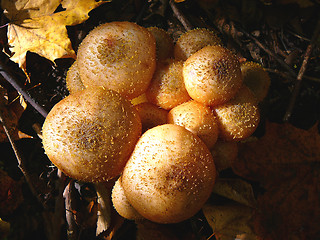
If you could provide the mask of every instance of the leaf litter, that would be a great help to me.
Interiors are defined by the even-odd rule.
[[[187,19],[196,26],[210,26],[213,22],[220,31],[227,45],[239,50],[244,57],[261,63],[268,69],[273,81],[271,92],[264,103],[265,117],[262,122],[262,133],[249,141],[240,143],[238,159],[232,163],[232,168],[221,172],[212,197],[203,209],[204,217],[200,214],[184,225],[193,224],[200,218],[203,224],[192,229],[193,237],[201,235],[202,239],[258,239],[296,239],[314,239],[319,236],[319,133],[317,119],[305,131],[291,124],[280,122],[289,101],[282,101],[291,91],[293,85],[292,74],[279,66],[279,61],[286,59],[297,48],[303,53],[312,34],[313,29],[310,24],[306,28],[303,21],[297,21],[295,17],[289,16],[291,12],[296,12],[307,24],[311,21],[303,11],[313,16],[312,8],[319,9],[317,3],[302,0],[280,1],[273,3],[266,1],[256,2],[247,0],[242,3],[231,1],[201,1],[207,8],[200,7],[198,14],[192,13],[192,1],[177,1],[177,6],[183,10]],[[36,72],[38,68],[33,69],[27,66],[42,59],[37,57],[27,58],[27,52],[34,52],[54,63],[61,58],[75,56],[66,26],[76,25],[88,19],[88,12],[99,5],[92,1],[24,1],[16,1],[19,5],[14,7],[4,0],[1,3],[3,9],[17,9],[6,15],[10,22],[8,39],[13,54],[11,60],[19,64],[26,73],[32,71]],[[114,219],[119,219],[107,211],[99,215],[102,228],[97,232],[106,239],[130,239],[136,232],[134,224]],[[146,25],[161,25],[171,32],[179,32],[184,30],[175,18],[154,10],[167,1],[151,1],[150,8],[145,8],[147,12],[140,22]],[[114,1],[109,8],[106,4],[104,11],[111,14],[107,17],[107,21],[129,19],[137,15],[136,10],[142,9],[143,1],[136,1],[134,6]],[[317,70],[315,64],[319,58],[317,46],[309,64],[303,91],[309,88],[312,96],[317,88]],[[287,93],[275,96],[273,90],[280,83]],[[303,59],[297,56],[290,68],[295,71]],[[24,31],[29,39],[35,37],[37,44],[31,43],[20,34]],[[46,191],[49,205],[53,202],[55,196]],[[269,50],[279,56],[278,60],[264,50]],[[284,7],[289,9],[285,14],[276,11]],[[81,33],[85,25],[73,28]],[[149,230],[154,228],[158,231],[158,226],[145,225]],[[93,15],[98,19],[94,25],[106,20]],[[56,28],[57,32],[54,37],[49,29]],[[261,188],[252,188],[251,183],[257,183]],[[183,228],[169,228],[170,230],[179,232]],[[20,38],[27,42],[26,47],[22,46]],[[303,102],[303,95],[298,100],[298,105]],[[272,111],[276,103],[279,111]],[[44,25],[43,21],[49,21],[48,27]],[[97,11],[101,16],[105,16],[102,11]],[[299,114],[304,115],[302,106]],[[70,14],[68,18],[65,15],[68,10]],[[248,38],[248,33],[256,38]],[[123,13],[114,14],[123,9]],[[274,24],[275,18],[280,24]],[[268,118],[279,122],[268,121]],[[111,215],[111,226],[108,219]],[[213,18],[208,13],[215,14]],[[244,28],[238,28],[239,23]],[[30,79],[36,79],[33,74]],[[315,118],[320,118],[318,113]],[[58,209],[50,209],[54,212]]]

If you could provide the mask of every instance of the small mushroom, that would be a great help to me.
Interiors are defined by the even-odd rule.
[[[225,103],[235,96],[242,84],[242,78],[239,61],[235,55],[229,50],[220,46],[206,46],[192,55],[185,61],[183,69],[183,75],[186,89],[191,98],[206,105],[214,106]]]

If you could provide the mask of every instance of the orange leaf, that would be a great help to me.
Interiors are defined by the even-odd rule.
[[[279,179],[283,178],[285,173],[284,169],[288,169],[288,166],[293,167],[298,167],[306,163],[320,162],[320,136],[317,130],[317,124],[308,130],[304,130],[296,128],[289,123],[281,124],[266,122],[266,133],[262,138],[256,141],[252,141],[239,144],[239,153],[238,158],[232,164],[233,171],[243,177],[266,183],[270,180]]]

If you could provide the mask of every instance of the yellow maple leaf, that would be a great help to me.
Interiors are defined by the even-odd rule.
[[[79,24],[89,18],[88,13],[93,9],[107,1],[83,0],[68,0],[60,1],[61,5],[65,10],[59,12],[55,12],[54,5],[45,5],[43,0],[28,0],[26,5],[27,9],[23,8],[18,9],[19,11],[14,10],[10,13],[10,8],[4,9],[8,16],[14,17],[17,16],[17,12],[29,12],[29,15],[34,16],[33,18],[25,18],[11,19],[11,22],[8,26],[8,37],[9,49],[13,55],[11,56],[11,60],[19,64],[19,67],[25,70],[26,66],[26,53],[29,51],[36,53],[52,61],[58,58],[75,58],[75,53],[72,47],[70,39],[68,37],[66,26],[70,26]],[[33,10],[37,8],[37,3],[40,4],[38,12],[29,10],[31,5]],[[1,6],[5,6],[4,2],[3,0]],[[28,14],[24,14],[23,17],[28,16]]]
[[[62,0],[32,0],[34,1],[26,0],[14,0],[16,1],[8,0],[2,0],[1,2],[1,6],[4,11],[4,15],[13,22],[19,21],[30,18],[38,17],[46,15],[51,14],[55,11],[60,4]]]

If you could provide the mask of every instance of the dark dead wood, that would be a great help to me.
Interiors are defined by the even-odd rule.
[[[169,4],[176,18],[180,21],[183,26],[187,31],[190,30],[194,28],[187,18],[184,15],[176,5],[174,1],[175,0],[169,0]]]
[[[46,117],[48,113],[43,107],[38,104],[36,100],[32,97],[26,89],[18,82],[16,78],[11,72],[8,67],[4,64],[4,62],[0,60],[0,73],[7,82],[11,84],[14,89],[22,95],[27,102],[45,118]]]
[[[294,106],[295,106],[296,100],[300,91],[302,79],[307,68],[308,62],[310,58],[313,49],[316,41],[318,38],[320,31],[320,18],[319,18],[316,26],[314,32],[312,39],[305,52],[303,61],[298,74],[296,80],[292,95],[287,109],[283,119],[284,121],[288,121],[291,117]]]

